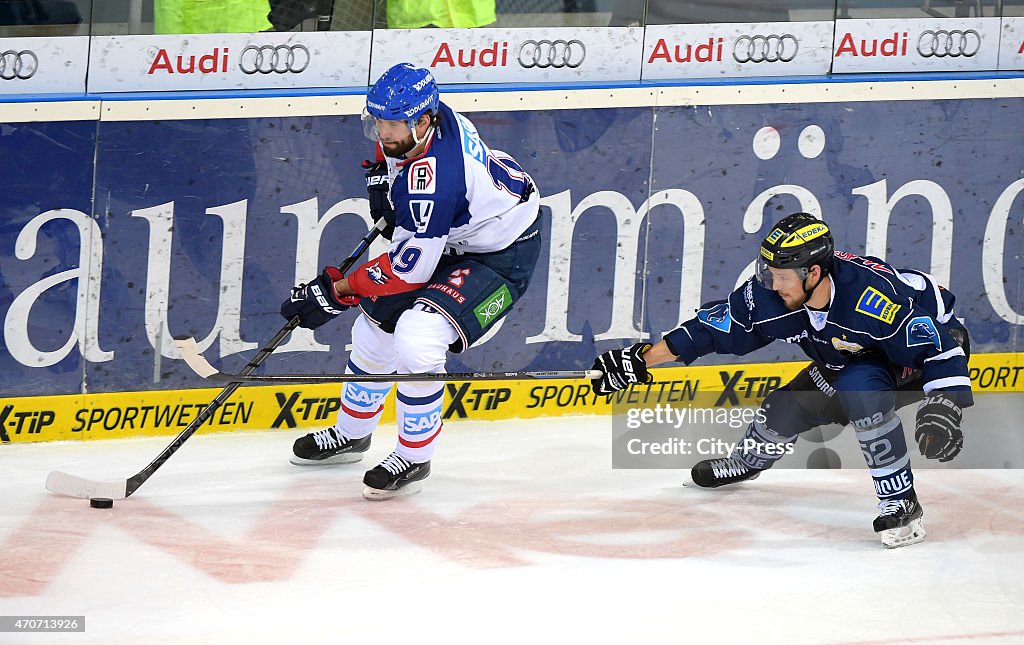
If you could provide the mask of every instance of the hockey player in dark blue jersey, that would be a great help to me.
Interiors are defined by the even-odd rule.
[[[966,330],[952,314],[954,296],[925,273],[896,269],[879,259],[835,251],[829,226],[805,212],[781,219],[761,243],[756,273],[725,300],[705,304],[694,317],[653,345],[642,343],[600,355],[593,366],[605,374],[593,382],[595,393],[606,394],[652,379],[647,367],[673,360],[689,364],[709,353],[744,355],[777,340],[798,344],[813,361],[788,384],[769,394],[734,452],[727,457],[699,462],[690,473],[696,485],[712,488],[755,478],[786,453],[800,433],[828,423],[852,424],[871,473],[880,511],[873,528],[886,547],[898,547],[924,540],[923,510],[917,498],[902,423],[895,409],[919,399],[914,438],[923,456],[944,462],[955,458],[963,446],[962,409],[974,404],[967,367],[969,344]]]
[[[301,317],[303,327],[316,328],[356,304],[361,311],[352,328],[352,349],[346,369],[348,373],[401,374],[444,372],[448,351],[462,352],[478,341],[509,312],[528,287],[540,252],[539,195],[532,179],[511,156],[485,145],[471,121],[442,102],[431,71],[404,63],[387,70],[368,92],[363,120],[368,136],[377,143],[378,161],[364,163],[371,216],[387,221],[391,243],[388,251],[343,276],[331,266],[312,282],[295,288],[280,309],[284,318]],[[442,381],[398,383],[396,398],[398,445],[381,463],[364,474],[364,498],[380,500],[417,491],[430,472],[430,463],[443,427],[444,389]],[[345,383],[336,424],[295,440],[291,463],[314,466],[357,462],[368,449],[392,383]]]

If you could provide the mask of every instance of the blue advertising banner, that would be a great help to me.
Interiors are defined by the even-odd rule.
[[[104,360],[103,356],[89,349],[82,339],[95,332],[99,300],[90,297],[86,276],[96,266],[91,263],[102,243],[99,223],[93,217],[92,185],[98,123],[94,121],[73,121],[65,122],[0,124],[0,153],[6,177],[0,202],[0,318],[3,322],[3,334],[0,338],[0,391],[5,397],[44,392],[79,392],[89,361]]]
[[[535,177],[543,197],[544,249],[530,290],[500,326],[467,352],[449,358],[450,370],[587,368],[597,352],[673,329],[705,301],[724,297],[748,274],[760,239],[780,217],[800,209],[820,215],[834,227],[839,248],[930,271],[958,295],[957,311],[973,333],[975,352],[1019,351],[1024,318],[1024,241],[1021,234],[1024,146],[1007,124],[1024,122],[1024,99],[542,110],[469,113],[487,144],[510,153]],[[372,152],[355,115],[0,126],[4,158],[16,159],[18,181],[8,190],[0,222],[0,317],[4,322],[0,386],[8,396],[89,392],[189,388],[203,385],[177,358],[172,337],[191,334],[214,365],[237,370],[283,325],[277,309],[291,286],[346,256],[370,224],[359,162]],[[265,364],[269,371],[342,371],[352,313],[318,330],[297,332]],[[799,359],[790,346],[775,344],[741,360],[764,361]],[[708,357],[705,362],[736,362],[734,357]]]

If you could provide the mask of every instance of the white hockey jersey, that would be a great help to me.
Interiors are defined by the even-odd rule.
[[[390,196],[396,213],[396,227],[385,263],[383,255],[353,273],[350,283],[360,296],[388,295],[410,290],[429,281],[443,253],[487,253],[504,249],[524,233],[537,217],[539,196],[532,179],[510,155],[487,147],[468,118],[454,111],[442,102],[439,106],[440,121],[430,136],[423,154],[411,159],[387,159],[391,184]]]

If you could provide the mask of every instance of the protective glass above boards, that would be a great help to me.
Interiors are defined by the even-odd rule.
[[[586,27],[817,21],[839,19],[890,18],[954,18],[1024,16],[1024,0],[495,0],[3,0],[0,4],[0,38],[65,36],[336,31],[368,31],[372,29]]]
[[[1024,7],[1024,1],[1020,0],[889,0],[839,0],[837,8],[836,19],[867,19],[871,18],[898,19],[957,18],[998,17],[1002,15],[1020,15],[1019,10]],[[1017,5],[1018,12],[1007,11],[1010,5]]]

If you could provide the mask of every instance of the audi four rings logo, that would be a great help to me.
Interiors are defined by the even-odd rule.
[[[797,56],[799,45],[797,38],[791,34],[780,35],[772,34],[770,35],[744,35],[735,40],[733,56],[738,63],[785,62],[790,62]]]
[[[293,45],[265,45],[261,46],[249,45],[241,53],[239,64],[241,71],[246,74],[295,73],[301,73],[307,68],[311,60],[310,52],[304,45],[297,44]]]
[[[921,33],[917,45],[917,51],[923,57],[971,57],[977,54],[981,47],[982,40],[979,32],[972,29],[966,30],[926,30]]]
[[[582,64],[586,54],[586,49],[584,43],[576,38],[571,40],[526,40],[521,45],[518,54],[518,60],[520,65],[525,68],[577,68]]]
[[[12,80],[16,79],[25,80],[33,77],[38,69],[38,58],[34,52],[27,50],[18,51],[10,50],[0,52],[0,79],[7,80]]]

